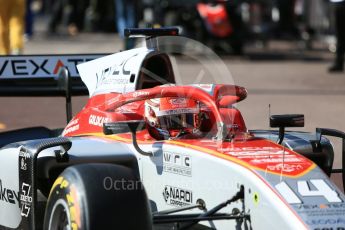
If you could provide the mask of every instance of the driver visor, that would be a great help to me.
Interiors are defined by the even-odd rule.
[[[174,115],[162,116],[158,118],[160,123],[161,127],[166,129],[169,130],[175,130],[187,128],[194,128],[195,124],[194,119],[195,118],[195,114],[189,113],[187,114],[178,114]]]

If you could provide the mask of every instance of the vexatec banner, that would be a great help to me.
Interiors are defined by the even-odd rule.
[[[79,77],[79,74],[76,65],[96,59],[104,56],[107,54],[82,54],[78,55],[35,55],[13,56],[0,56],[0,79],[32,78],[48,78],[57,77],[61,67],[67,67],[71,76],[74,77]]]

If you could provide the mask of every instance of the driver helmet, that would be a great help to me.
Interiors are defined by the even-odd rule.
[[[152,136],[157,139],[166,139],[178,137],[184,134],[191,134],[198,129],[199,125],[199,121],[198,117],[200,109],[198,103],[194,100],[186,98],[180,98],[167,97],[163,98],[159,98],[147,100],[145,102],[145,119],[147,120],[149,131]]]

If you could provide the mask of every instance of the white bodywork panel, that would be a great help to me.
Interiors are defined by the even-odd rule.
[[[281,181],[277,175],[273,175],[247,167],[238,162],[219,158],[211,153],[190,147],[180,146],[172,141],[160,141],[150,144],[140,144],[141,150],[154,152],[154,157],[144,156],[138,153],[131,143],[117,142],[95,138],[82,138],[74,137],[72,147],[69,151],[71,164],[95,162],[113,157],[117,157],[121,159],[134,159],[128,157],[134,157],[138,160],[139,172],[154,211],[163,211],[191,204],[196,204],[198,199],[204,200],[208,210],[229,199],[237,193],[242,184],[245,188],[244,211],[250,215],[251,221],[246,223],[256,229],[307,229],[306,224],[317,226],[312,218],[296,212],[296,207],[288,203],[286,188],[290,188],[292,192],[296,192],[296,188],[290,186],[293,181],[302,184],[298,198],[306,200],[305,196],[312,196],[312,200],[319,204],[326,202],[325,198],[333,199],[334,205],[342,206],[344,198],[342,194],[325,193],[319,194],[322,190],[307,190],[302,182],[309,177]],[[0,150],[0,157],[1,193],[6,189],[6,200],[8,197],[7,193],[16,193],[19,197],[18,173],[20,165],[18,161],[19,148],[5,148]],[[14,196],[15,205],[0,199],[0,222],[10,228],[16,228],[21,220],[21,211],[17,201]],[[234,220],[218,220],[210,222],[205,221],[200,223],[218,229],[245,229],[244,224]],[[49,160],[48,165],[55,161],[54,154],[56,147],[43,150],[39,156],[38,160]],[[233,209],[242,210],[242,202],[238,201],[222,209],[219,213],[232,213]],[[323,177],[315,171],[310,179],[314,186],[321,187],[325,184],[317,185]],[[195,209],[183,213],[200,213],[200,210]],[[330,213],[335,210],[339,213],[344,212],[340,209],[329,208]],[[325,178],[323,181],[328,183]]]
[[[1,150],[0,158],[0,162],[4,164],[5,163],[7,167],[0,167],[1,182],[0,183],[0,223],[8,228],[17,228],[21,221],[21,212],[19,206],[19,180],[18,182],[19,174],[19,168],[18,160],[19,148],[11,148],[7,149]]]
[[[240,185],[244,185],[245,189],[245,211],[251,215],[251,226],[256,229],[275,229],[279,226],[284,226],[284,229],[306,229],[306,227],[297,216],[294,212],[272,188],[254,171],[232,162],[214,157],[199,151],[164,143],[162,147],[163,153],[158,146],[142,145],[141,148],[145,151],[153,150],[155,157],[147,157],[138,154],[140,171],[144,185],[150,200],[156,205],[157,209],[152,211],[160,211],[167,210],[179,207],[178,202],[184,202],[184,205],[195,204],[197,200],[201,198],[205,201],[207,209],[210,209],[234,196],[239,189]],[[219,229],[236,229],[237,222],[234,220],[220,220],[209,222],[201,222],[202,224]],[[184,195],[189,197],[182,199],[178,198],[174,200],[171,194],[167,194],[165,190],[171,191],[175,189],[182,190]],[[221,210],[220,213],[232,213],[233,207],[242,210],[242,202],[236,202]],[[194,210],[183,213],[200,213],[200,210]],[[258,201],[253,200],[256,194],[258,197]],[[171,155],[169,160],[166,154]],[[171,159],[177,158],[176,162]],[[242,229],[245,227],[241,223]],[[186,160],[189,166],[186,166]]]
[[[135,88],[143,61],[148,55],[155,51],[145,48],[138,48],[136,49],[130,50],[117,53],[94,60],[86,63],[80,64],[77,66],[80,76],[87,87],[88,88],[90,97],[96,94],[111,92],[124,93],[129,92],[133,92]]]

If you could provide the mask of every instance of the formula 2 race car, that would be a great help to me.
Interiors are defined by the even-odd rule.
[[[132,230],[161,229],[324,229],[345,230],[345,196],[329,179],[330,173],[344,173],[343,169],[332,169],[334,154],[332,145],[325,135],[345,138],[345,134],[339,131],[319,128],[314,134],[301,132],[285,131],[285,127],[303,127],[304,115],[274,115],[270,117],[270,126],[279,130],[248,130],[240,112],[234,105],[247,97],[247,92],[243,87],[224,84],[206,84],[176,85],[173,68],[168,55],[157,48],[154,36],[177,35],[176,29],[127,29],[127,35],[142,35],[150,37],[146,47],[129,50],[103,57],[82,55],[76,56],[12,56],[0,58],[1,72],[0,96],[49,95],[64,95],[66,99],[69,123],[62,131],[36,127],[0,133],[0,229],[74,229],[128,229]],[[74,67],[78,64],[78,70],[90,96],[88,103],[75,117],[70,117],[70,96],[87,94]],[[57,80],[51,77],[59,68],[61,73]],[[30,80],[22,78],[24,73],[30,76]],[[344,169],[344,149],[342,153]],[[79,64],[90,59],[94,60]]]

